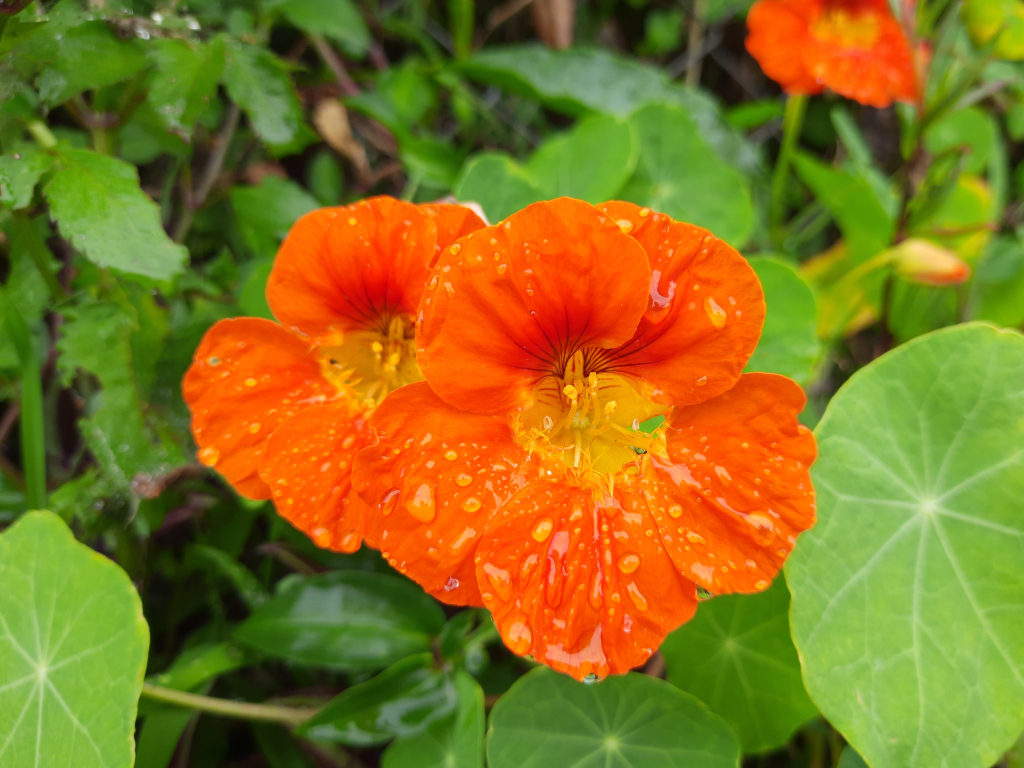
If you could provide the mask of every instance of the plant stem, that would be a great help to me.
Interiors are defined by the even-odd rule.
[[[232,718],[275,722],[290,726],[297,726],[316,713],[317,709],[279,706],[239,702],[189,693],[147,683],[143,683],[141,692],[143,696],[177,706]]]
[[[239,122],[240,110],[237,104],[232,103],[221,131],[214,143],[198,186],[186,201],[180,219],[173,235],[174,242],[183,242],[190,228],[196,211],[201,208],[220,174],[228,150]]]
[[[781,148],[773,171],[769,212],[769,230],[775,247],[780,247],[782,238],[781,231],[782,223],[785,213],[785,194],[793,152],[800,134],[806,110],[807,96],[802,93],[788,96],[783,118],[783,134]]]
[[[694,0],[694,14],[691,20],[690,25],[687,50],[688,58],[686,73],[686,86],[693,88],[699,86],[701,80],[705,26],[705,21],[707,14],[708,0]]]
[[[46,124],[42,120],[36,119],[32,119],[27,122],[26,127],[38,144],[45,149],[51,149],[56,146],[57,140]]]
[[[26,502],[29,509],[42,509],[46,507],[46,468],[42,386],[40,368],[32,337],[22,315],[5,290],[0,287],[0,303],[5,328],[15,347],[20,360],[22,377],[20,425],[23,475],[25,479],[25,489]]]

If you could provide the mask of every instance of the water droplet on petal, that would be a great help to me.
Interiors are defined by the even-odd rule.
[[[447,460],[452,461],[458,458],[458,453],[453,450],[449,450],[445,452],[444,456]]]
[[[717,329],[723,328],[726,324],[727,316],[725,310],[710,296],[704,299],[703,306],[713,326]]]
[[[206,466],[211,467],[216,464],[220,457],[220,450],[213,446],[208,446],[198,451],[198,458],[200,462]]]
[[[261,429],[262,425],[258,422],[255,422],[249,426],[248,431],[252,434],[257,434]]]
[[[638,555],[631,553],[627,553],[620,558],[618,562],[618,569],[624,573],[631,573],[637,570],[641,563],[640,557]]]
[[[543,542],[549,537],[553,529],[553,521],[547,518],[540,519],[532,530],[532,537],[538,542]]]
[[[524,655],[529,651],[532,644],[532,634],[530,630],[523,621],[515,620],[510,623],[506,630],[506,638],[509,648],[518,655]]]
[[[481,507],[481,503],[480,500],[474,497],[469,497],[464,501],[462,506],[465,511],[470,513],[478,511]]]
[[[251,377],[247,379],[246,378],[245,385],[249,387],[253,387],[257,385],[257,380]]]
[[[465,487],[469,485],[473,482],[473,478],[471,475],[464,473],[460,473],[455,480],[456,484],[460,486]]]
[[[627,592],[630,598],[638,610],[642,611],[646,611],[648,607],[648,603],[646,599],[642,594],[634,582],[630,582],[627,586]]]
[[[672,504],[667,510],[670,517],[675,518],[679,518],[682,514],[683,510],[681,505],[677,504]]]
[[[444,585],[445,591],[451,591],[459,587],[460,581],[453,576],[448,579]]]
[[[412,499],[406,502],[406,508],[413,517],[421,522],[428,523],[434,519],[435,513],[434,492],[432,486],[427,483],[422,483],[417,489]]]
[[[762,579],[755,582],[755,588],[759,590],[764,590],[769,586],[769,582]]]
[[[751,527],[755,541],[761,546],[766,546],[772,542],[775,537],[775,530],[772,521],[763,515],[759,514],[750,514],[745,517],[746,521]]]

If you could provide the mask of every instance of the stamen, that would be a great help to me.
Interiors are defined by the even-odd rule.
[[[578,404],[577,400],[578,396],[578,390],[572,385],[568,384],[562,389],[563,393],[570,401],[570,407],[564,420],[562,428],[567,429],[571,428],[577,410]]]

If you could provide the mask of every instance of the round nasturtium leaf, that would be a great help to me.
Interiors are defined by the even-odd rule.
[[[986,47],[995,35],[999,35],[993,54],[998,58],[1013,60],[1024,60],[1024,4],[1018,0],[967,0],[963,7],[963,15],[971,38],[980,47]]]
[[[799,661],[789,633],[789,594],[781,574],[767,591],[753,595],[725,595],[702,602],[694,618],[667,637],[660,650],[665,660],[669,682],[695,696],[728,722],[739,736],[744,753],[762,752],[783,745],[795,730],[817,714],[817,709],[810,700],[802,682]]]
[[[0,537],[0,765],[13,768],[48,768],[53,765],[80,768],[130,768],[134,761],[134,723],[148,652],[149,634],[137,593],[127,575],[114,563],[75,540],[68,527],[50,512],[28,512]]]
[[[540,666],[518,680],[497,702],[491,714],[487,751],[488,768],[551,768],[556,765],[577,768],[737,768],[739,759],[739,745],[730,727],[697,700],[663,681],[636,673],[610,677],[597,684],[584,684]]]
[[[972,322],[918,337],[861,369],[836,393],[816,431],[820,456],[812,471],[818,504],[818,524],[803,535],[785,568],[792,597],[791,627],[810,697],[873,768],[984,768],[993,764],[1024,728],[1024,335]]]
[[[747,259],[760,280],[765,295],[766,313],[762,334],[757,346],[744,371],[777,373],[790,377],[803,386],[810,380],[821,351],[817,333],[817,309],[815,297],[809,285],[791,265],[780,259],[771,257],[754,257]]]

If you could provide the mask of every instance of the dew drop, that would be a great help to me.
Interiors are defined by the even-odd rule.
[[[200,462],[206,466],[211,467],[216,464],[220,457],[220,450],[213,446],[208,446],[198,451],[198,458]]]
[[[450,248],[450,252],[454,255],[458,254],[459,253],[461,249],[461,245],[457,243],[454,243]]]
[[[464,501],[462,506],[465,511],[470,513],[478,511],[481,507],[481,503],[480,500],[474,497],[469,497]]]
[[[721,329],[725,326],[727,318],[726,311],[710,296],[704,299],[703,306],[713,326],[717,329]]]
[[[687,540],[692,543],[699,544],[706,544],[706,540],[699,534],[695,531],[689,531],[686,535]]]
[[[449,592],[459,587],[460,581],[451,575],[444,585],[444,589]]]
[[[525,623],[517,620],[510,623],[506,631],[506,639],[511,650],[518,655],[524,655],[529,651],[532,643],[532,633]]]
[[[641,218],[645,218],[650,215],[652,209],[645,207],[639,211],[639,215]]]
[[[630,598],[638,610],[642,611],[646,611],[648,607],[648,603],[646,599],[642,594],[634,582],[630,582],[627,586],[627,592]]]
[[[464,473],[460,473],[455,480],[456,484],[462,487],[469,486],[473,482],[473,478],[471,475]]]
[[[702,386],[706,385],[707,381],[707,376],[705,375],[696,380],[696,385],[698,386]]]
[[[245,380],[245,385],[249,387],[253,387],[257,385],[257,380],[251,377]]]
[[[682,514],[683,511],[681,505],[677,504],[673,504],[667,510],[670,517],[675,518],[679,518]]]
[[[497,266],[497,270],[499,274],[500,275],[504,275],[508,268],[507,264],[500,264]]]
[[[353,226],[357,224],[357,219],[354,217],[350,217],[348,220],[348,224]]]
[[[553,523],[549,518],[544,518],[539,520],[533,529],[531,536],[538,542],[543,542],[549,537],[553,529]]]
[[[775,537],[775,531],[773,523],[766,516],[759,514],[748,514],[745,519],[751,527],[755,541],[761,546],[765,546],[771,543]]]
[[[262,426],[260,422],[255,422],[249,426],[248,430],[250,434],[257,434],[261,430]]]
[[[633,226],[632,222],[626,219],[621,219],[616,222],[619,227],[624,234],[628,234],[632,230]]]
[[[430,484],[426,483],[422,483],[417,489],[413,498],[406,503],[407,510],[413,517],[421,522],[428,523],[434,519],[435,513],[434,492]]]
[[[354,435],[349,435],[343,440],[342,445],[342,449],[349,449],[354,445],[355,439]]]
[[[768,581],[762,579],[757,581],[754,586],[758,590],[762,590],[766,589],[769,585]]]
[[[221,364],[221,358],[214,356],[210,356],[207,360],[208,365],[215,367]]]
[[[618,567],[620,571],[627,574],[635,571],[640,565],[641,561],[638,555],[631,553],[627,553],[620,558],[618,562]]]
[[[453,450],[449,450],[445,452],[444,456],[447,460],[452,461],[456,460],[458,457],[458,453]]]

